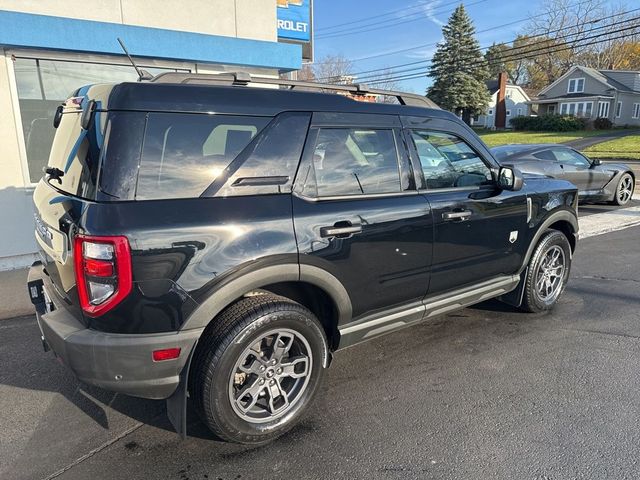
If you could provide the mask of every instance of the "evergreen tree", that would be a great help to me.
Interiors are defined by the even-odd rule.
[[[497,44],[495,43],[487,49],[484,55],[485,60],[486,60],[489,73],[489,78],[493,79],[497,79],[500,72],[507,71],[507,65],[504,58],[508,53],[509,48],[503,44]]]
[[[470,123],[471,116],[484,112],[490,100],[490,96],[485,83],[489,76],[487,65],[475,36],[475,29],[463,5],[459,5],[443,28],[444,41],[438,45],[431,64],[429,75],[433,80],[433,84],[427,91],[427,96],[442,108],[453,112],[461,116],[465,122]]]

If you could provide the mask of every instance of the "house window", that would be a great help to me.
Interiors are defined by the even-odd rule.
[[[598,117],[601,118],[608,118],[609,114],[610,102],[606,101],[601,101],[599,102],[598,111]]]
[[[561,104],[560,109],[560,113],[563,115],[574,115],[580,117],[591,117],[592,107],[592,102],[571,102]]]
[[[586,105],[585,116],[587,117],[591,117],[592,113],[593,103],[591,102],[587,102]]]
[[[618,101],[617,103],[616,110],[616,118],[620,118],[621,116],[622,106],[622,102]]]
[[[547,109],[547,113],[550,114],[555,114],[556,112],[556,105],[549,105]]]
[[[568,93],[579,93],[584,92],[585,79],[583,78],[579,78],[577,79],[573,79],[569,80],[568,87]]]
[[[636,119],[640,117],[640,103],[634,103],[633,108],[633,118]]]
[[[493,109],[489,109],[488,111],[488,115],[491,115],[489,116],[493,115],[494,111],[493,113]]]
[[[517,116],[522,116],[522,108],[517,108]]]
[[[508,117],[511,116],[511,110],[507,110],[506,112],[506,116]]]

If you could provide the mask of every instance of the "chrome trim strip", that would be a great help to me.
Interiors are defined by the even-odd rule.
[[[532,219],[532,199],[529,197],[527,197],[527,223],[529,223]]]
[[[346,335],[367,328],[376,327],[374,326],[387,323],[418,313],[422,313],[426,310],[424,304],[419,306],[415,306],[392,314],[382,316],[369,321],[361,322],[355,325],[345,327],[339,330],[341,335]],[[365,337],[370,335],[368,333]]]
[[[508,275],[486,281],[451,292],[437,295],[426,299],[419,306],[414,302],[410,307],[392,313],[350,323],[339,329],[341,340],[340,348],[351,346],[382,334],[401,329],[423,320],[466,307],[473,304],[508,293],[518,286],[520,275]]]
[[[293,195],[305,201],[311,202],[332,201],[357,200],[394,197],[409,196],[419,195],[420,192],[412,190],[408,191],[393,193],[370,194],[352,195],[330,196],[324,197],[313,197],[307,196],[298,192],[292,192]]]

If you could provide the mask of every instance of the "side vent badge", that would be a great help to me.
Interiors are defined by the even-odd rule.
[[[512,244],[516,242],[518,237],[518,231],[511,231],[510,234],[509,238],[509,242]]]

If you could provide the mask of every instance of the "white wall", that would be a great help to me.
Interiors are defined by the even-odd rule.
[[[0,0],[0,10],[5,10],[159,28],[270,41],[277,41],[276,0],[122,0]],[[0,48],[0,113],[0,183],[0,227],[3,235],[0,235],[0,271],[30,265],[35,258],[36,245],[34,235],[32,201],[33,186],[29,183],[23,137],[12,62],[10,54]],[[87,56],[56,52],[39,52],[48,58],[88,60]],[[192,65],[193,69],[202,72],[217,72],[221,70],[235,70],[239,68],[207,65]],[[249,73],[264,75],[278,75],[274,70],[241,68]],[[151,62],[163,67],[168,62]]]
[[[0,0],[0,10],[5,10],[124,24],[236,37],[273,41],[277,41],[276,0],[95,0]]]
[[[36,251],[36,245],[32,226],[33,220],[31,189],[25,186],[23,167],[21,160],[22,156],[20,151],[21,131],[16,128],[16,118],[13,112],[18,109],[17,102],[12,95],[13,74],[10,62],[4,55],[0,55],[0,111],[4,112],[0,117],[0,223],[2,232],[0,250],[0,271],[22,266],[31,263],[35,257],[32,253]]]
[[[506,127],[510,128],[509,121],[518,116],[517,111],[520,107],[522,116],[529,116],[529,105],[526,103],[529,99],[517,88],[507,85],[507,92],[508,97],[505,100],[506,110],[512,114],[506,117]],[[497,98],[498,92],[496,92],[491,96],[491,100],[487,109],[487,114],[479,116],[478,121],[474,121],[474,126],[489,128],[495,128],[495,122]],[[491,115],[488,114],[489,110],[493,112]]]

